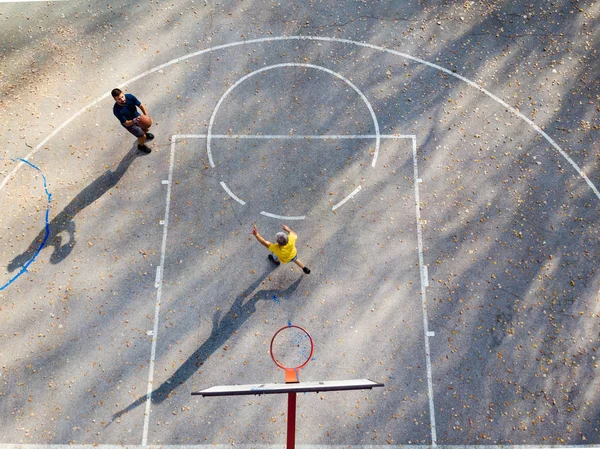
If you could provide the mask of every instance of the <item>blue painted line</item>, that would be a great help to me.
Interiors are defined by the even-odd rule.
[[[12,277],[9,281],[0,287],[0,291],[4,290],[23,274],[27,271],[28,267],[33,263],[45,245],[49,237],[50,233],[49,213],[52,194],[48,191],[47,184],[47,180],[44,174],[37,166],[26,160],[18,157],[19,160],[40,172],[43,179],[44,188],[47,198],[47,203],[48,205],[45,214],[45,235],[43,240],[39,247],[34,254],[31,259],[26,262],[17,274]]]

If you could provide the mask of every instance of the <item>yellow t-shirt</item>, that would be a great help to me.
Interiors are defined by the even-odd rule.
[[[288,236],[288,242],[286,245],[282,246],[276,243],[270,243],[269,250],[277,256],[281,263],[287,263],[293,259],[297,255],[297,250],[295,244],[298,235],[289,233]]]

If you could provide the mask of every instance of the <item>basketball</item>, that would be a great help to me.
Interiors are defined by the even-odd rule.
[[[153,122],[152,121],[151,117],[147,115],[140,115],[138,118],[138,124],[141,128],[146,129],[150,128]]]

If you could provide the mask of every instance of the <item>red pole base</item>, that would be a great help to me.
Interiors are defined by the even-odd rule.
[[[296,405],[296,392],[291,393],[291,391],[288,395],[288,411],[287,434],[287,442],[286,449],[295,449],[295,437]]]

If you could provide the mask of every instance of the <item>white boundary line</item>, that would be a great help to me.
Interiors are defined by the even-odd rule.
[[[273,135],[251,134],[210,134],[211,139],[259,139],[306,140],[328,140],[345,139],[349,140],[372,139],[377,139],[378,137],[381,139],[410,139],[414,137],[414,135],[393,134],[385,134],[341,135],[297,135],[293,134],[287,135]],[[208,134],[187,134],[185,135],[177,135],[181,138],[206,138]]]
[[[234,444],[180,445],[144,445],[88,444],[8,444],[0,443],[0,449],[116,449],[230,449],[234,448],[239,449],[257,449],[258,446],[262,449],[285,449],[285,444]],[[481,445],[438,445],[437,448],[444,449],[600,449],[600,445]],[[397,448],[399,445],[325,445],[295,444],[296,449],[384,449]],[[432,445],[402,445],[402,447],[410,449],[431,449]]]
[[[168,230],[172,181],[176,142],[177,138],[173,135],[171,145],[170,160],[167,186],[165,210],[163,222],[163,232],[160,261],[157,271],[155,286],[157,290],[151,351],[145,409],[143,430],[142,437],[142,446],[146,446],[148,435],[151,406],[156,350],[158,335],[158,330],[159,316],[162,293],[162,277],[164,272],[164,268]]]
[[[429,337],[434,334],[429,331],[428,324],[428,320],[426,290],[428,284],[427,275],[427,268],[424,263],[423,248],[422,225],[420,210],[420,203],[419,184],[417,152],[416,137],[412,139],[413,169],[413,180],[415,195],[415,202],[419,266],[420,272],[421,294],[423,318],[426,365],[428,389],[428,395],[431,429],[431,435],[432,447],[437,446],[437,441],[433,386],[432,369],[430,351]]]
[[[207,151],[210,165],[213,169],[215,165],[212,158],[211,147],[212,130],[216,115],[223,101],[231,92],[235,88],[240,84],[249,78],[258,74],[266,71],[284,67],[299,67],[310,68],[322,71],[332,75],[342,80],[354,90],[361,98],[366,105],[371,115],[375,129],[376,141],[374,154],[372,163],[372,167],[375,167],[379,151],[380,146],[379,125],[373,109],[370,103],[364,94],[349,80],[340,74],[329,69],[318,65],[299,63],[282,63],[265,67],[249,73],[241,78],[228,88],[226,92],[222,95],[213,111],[209,122],[207,140]]]

